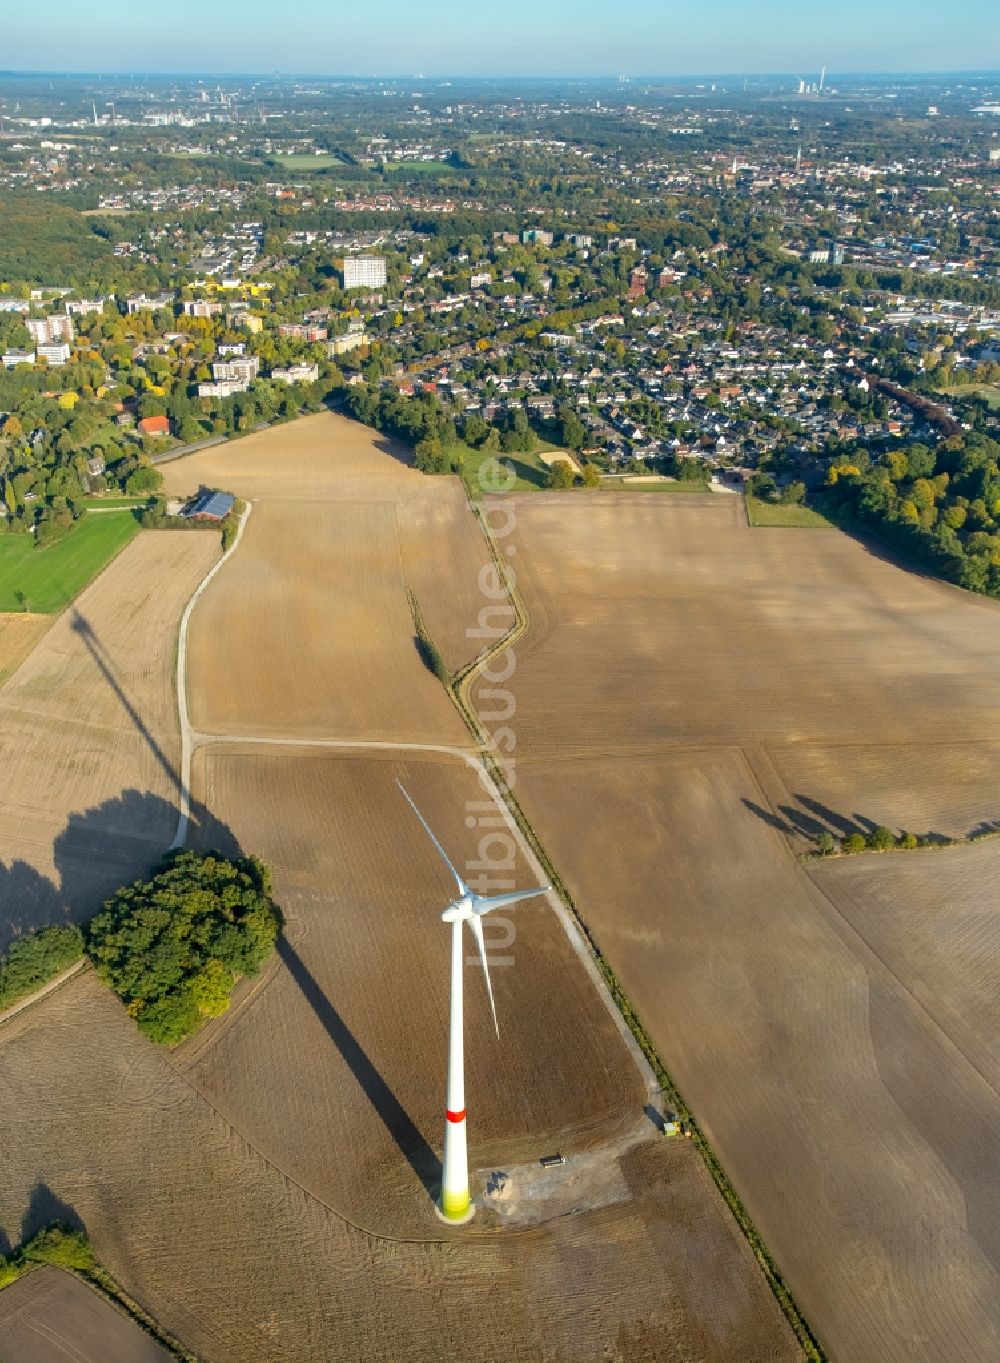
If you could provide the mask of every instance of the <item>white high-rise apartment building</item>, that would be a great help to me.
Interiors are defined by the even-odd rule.
[[[386,262],[384,256],[347,256],[344,261],[344,290],[361,287],[377,289],[384,287],[387,281]]]
[[[62,341],[72,343],[74,339],[74,328],[72,318],[66,315],[53,314],[40,319],[27,318],[24,323],[36,345]]]

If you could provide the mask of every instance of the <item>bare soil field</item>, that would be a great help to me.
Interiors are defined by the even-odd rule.
[[[995,1091],[1000,1092],[1000,873],[1000,843],[987,841],[968,847],[840,858],[809,865],[810,876],[877,956],[892,963],[893,971],[913,996]]]
[[[640,1147],[621,1162],[636,1197],[514,1234],[470,1235],[438,1225],[439,1241],[379,1239],[356,1228],[269,1163],[176,1072],[163,1052],[144,1041],[114,999],[89,971],[0,1029],[0,1145],[4,1152],[4,1178],[0,1182],[0,1227],[14,1244],[55,1217],[84,1224],[102,1260],[135,1300],[206,1363],[355,1363],[397,1363],[404,1358],[458,1363],[503,1358],[504,1363],[765,1363],[789,1363],[798,1353],[773,1301],[690,1145],[661,1141]],[[331,1164],[348,1153],[331,1140]]]
[[[178,1057],[192,1083],[269,1159],[351,1220],[381,1234],[438,1237],[426,1186],[440,1177],[437,1154],[443,1121],[450,933],[439,917],[455,887],[394,782],[401,779],[461,868],[463,848],[477,858],[480,835],[465,829],[465,810],[487,799],[476,773],[459,760],[404,761],[405,754],[360,757],[334,752],[236,751],[229,745],[199,751],[194,792],[242,846],[261,854],[274,870],[276,894],[288,918],[281,964],[244,1004],[202,1033]],[[497,1041],[471,935],[466,1034],[467,1093],[472,1163],[488,1170],[560,1150],[586,1149],[638,1125],[645,1099],[644,1085],[614,1023],[547,902],[539,899],[486,926],[501,1039]],[[518,860],[502,882],[531,883],[531,872]]]
[[[606,751],[648,751],[651,744],[778,742],[782,743],[909,742],[923,738],[979,742],[1000,724],[1000,603],[897,569],[846,536],[747,529],[738,498],[665,498],[639,492],[614,501],[540,493],[514,501],[518,578],[531,620],[530,636],[520,644],[513,689],[518,698],[518,740],[531,754]]]
[[[849,744],[842,747],[768,744],[767,757],[779,782],[774,803],[799,851],[812,848],[816,834],[824,828],[839,837],[854,831],[865,832],[878,825],[946,838],[962,838],[1000,823],[1000,745],[987,727],[980,741],[957,743],[932,738],[897,744]]]
[[[53,616],[44,614],[20,613],[9,614],[0,613],[0,685],[13,674],[53,623]]]
[[[147,532],[139,535],[57,621],[0,691],[0,769],[3,773],[3,795],[0,801],[0,950],[17,933],[66,917],[77,918],[93,913],[107,893],[145,871],[170,842],[176,820],[178,740],[174,671],[174,641],[182,607],[219,552],[218,536],[183,532]]]
[[[962,832],[997,813],[990,755],[978,746],[997,729],[1000,606],[909,574],[842,535],[746,529],[731,502],[638,496],[615,504],[549,495],[516,499],[514,549],[531,628],[516,650],[517,796],[820,1337],[837,1360],[977,1360],[1000,1353],[1000,1219],[993,1157],[1000,1121],[996,1068],[999,842],[963,849],[802,866],[793,855],[812,819],[837,831],[830,816]]]
[[[0,1354],[6,1363],[85,1363],[170,1363],[170,1355],[123,1313],[72,1274],[44,1265],[0,1292]]]
[[[238,552],[208,588],[192,617],[189,651],[189,698],[193,726],[208,733],[409,740],[464,745],[469,734],[444,689],[419,658],[406,594],[395,505],[391,502],[366,503],[274,502],[262,498],[250,517]]]
[[[411,466],[412,456],[402,447],[362,425],[336,414],[321,413],[223,445],[212,447],[163,466],[165,489],[170,495],[186,495],[202,484],[221,487],[258,503],[288,502],[296,505],[272,516],[270,552],[286,573],[297,572],[296,589],[308,594],[320,614],[318,620],[300,622],[324,634],[340,601],[343,609],[372,590],[363,574],[376,572],[387,595],[391,587],[404,600],[407,585],[417,598],[431,634],[453,670],[479,651],[480,641],[468,641],[465,631],[476,619],[483,600],[478,574],[490,558],[458,478],[427,478]],[[396,551],[354,559],[349,555],[359,548],[356,539],[336,547],[342,518],[371,518],[374,535],[389,534],[390,508],[395,508]],[[224,579],[239,568],[237,559],[212,588],[222,592]],[[299,639],[298,654],[312,644],[311,631]],[[344,653],[358,642],[353,635],[339,642]],[[293,608],[295,592],[284,600],[286,608]],[[342,504],[363,508],[348,513]],[[253,536],[262,547],[262,530]],[[333,567],[335,573],[315,580]]]
[[[446,874],[392,781],[398,771],[457,856],[472,843],[465,800],[483,796],[463,762],[425,754],[365,756],[237,742],[207,746],[195,754],[193,842],[232,852],[240,843],[270,859],[290,927],[280,953],[216,1024],[172,1056],[150,1045],[88,970],[0,1026],[1,1230],[13,1244],[53,1219],[83,1222],[100,1258],[133,1297],[207,1363],[436,1359],[465,1363],[673,1363],[795,1359],[799,1351],[766,1283],[691,1145],[643,1135],[645,1087],[628,1049],[551,909],[542,903],[518,907],[512,966],[497,962],[499,922],[490,927],[501,1041],[492,1034],[477,964],[468,989],[468,1080],[474,1165],[534,1159],[555,1143],[573,1154],[609,1140],[607,1187],[576,1209],[528,1227],[495,1227],[486,1213],[464,1231],[441,1225],[430,1206],[442,1132],[447,936],[438,916],[450,892]],[[413,652],[404,586],[417,593],[427,626],[454,665],[479,650],[464,634],[485,601],[478,577],[489,556],[456,480],[426,480],[383,451],[369,431],[324,415],[167,466],[176,492],[215,482],[256,502],[245,538],[193,613],[187,680],[196,724],[252,724],[262,736],[387,734],[446,733],[440,692],[427,692]],[[82,692],[88,724],[101,706],[69,664],[79,640],[117,705],[120,743],[139,729],[142,743],[121,755],[137,789],[107,801],[69,843],[115,884],[132,876],[127,855],[159,851],[173,830],[174,710],[157,710],[174,658],[164,643],[207,562],[183,586],[177,569],[146,612],[170,615],[144,673],[124,654],[126,633],[145,649],[146,622],[130,597],[116,600],[117,635],[86,595],[60,661],[36,688],[72,734],[86,721],[64,719]],[[51,757],[77,760],[71,744],[52,744]],[[268,672],[253,648],[276,655]],[[192,549],[215,537],[180,536]]]

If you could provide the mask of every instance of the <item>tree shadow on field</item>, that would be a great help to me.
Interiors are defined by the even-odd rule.
[[[63,1200],[43,1181],[39,1181],[33,1188],[28,1205],[23,1215],[20,1230],[20,1245],[24,1244],[49,1226],[58,1225],[66,1229],[85,1230],[84,1223],[74,1208]]]
[[[4,953],[16,938],[41,927],[68,919],[58,887],[25,861],[15,860],[8,864],[0,861],[0,954]]]
[[[0,862],[0,954],[22,935],[58,923],[83,923],[99,910],[103,902],[118,889],[158,869],[177,826],[179,808],[173,802],[151,792],[129,789],[97,806],[72,815],[53,843],[53,858],[58,878],[56,884],[25,863],[18,860],[7,866]],[[233,832],[201,804],[193,801],[187,845],[233,858],[242,854]]]
[[[282,935],[277,944],[278,953],[307,1001],[320,1021],[403,1155],[431,1197],[436,1197],[441,1181],[441,1163],[346,1023],[286,937]]]
[[[787,835],[791,834],[794,830],[790,825],[769,810],[744,797],[742,801],[743,805],[764,822],[780,833]]]
[[[404,443],[384,435],[377,435],[373,432],[374,438],[373,443],[375,448],[380,452],[388,455],[397,462],[409,468],[415,467],[415,456],[413,451]]]
[[[812,844],[822,833],[828,833],[837,840],[853,835],[869,836],[880,826],[879,821],[857,812],[842,814],[817,800],[796,792],[792,797],[801,808],[790,805],[778,806],[782,817],[746,798],[742,799],[742,804],[764,822],[789,838],[800,838]],[[969,839],[1000,831],[1000,821],[984,820],[965,837]],[[955,840],[945,834],[932,830],[919,834],[922,843],[939,844],[950,844]]]

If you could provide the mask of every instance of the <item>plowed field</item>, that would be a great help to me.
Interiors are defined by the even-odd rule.
[[[0,1292],[0,1352],[7,1363],[94,1363],[170,1363],[170,1355],[160,1348],[143,1330],[76,1277],[45,1265]]]
[[[405,598],[404,585],[415,594],[431,634],[453,670],[479,651],[480,641],[466,638],[484,601],[478,575],[490,559],[458,478],[427,478],[410,466],[411,456],[401,447],[365,427],[336,414],[322,413],[169,463],[163,467],[166,488],[172,495],[186,495],[202,484],[218,486],[260,503],[292,502],[296,510],[272,508],[272,564],[282,557],[281,573],[297,572],[297,583],[283,601],[283,610],[315,608],[319,615],[300,621],[308,630],[328,631],[337,621],[336,611],[356,609],[374,590],[393,591]],[[348,555],[366,518],[385,551],[354,562]],[[336,645],[346,651],[356,640],[350,634]],[[295,599],[299,591],[308,598],[299,608]],[[331,503],[353,505],[353,510],[338,509]],[[339,545],[341,534],[356,537]]]
[[[52,617],[40,614],[18,613],[14,614],[0,614],[0,685],[4,682],[20,665],[52,624]]]
[[[210,733],[406,740],[466,744],[468,733],[442,686],[419,659],[405,583],[394,503],[259,502],[251,515],[238,553],[208,588],[193,617],[189,657],[191,714],[194,727]]]
[[[905,572],[841,533],[747,529],[733,500],[628,498],[613,503],[556,495],[516,499],[513,541],[531,629],[518,647],[515,677],[518,797],[686,1097],[699,1117],[812,1324],[837,1360],[975,1360],[1000,1354],[1000,1243],[994,1155],[1000,1127],[997,1079],[1000,842],[964,849],[799,865],[792,854],[814,830],[888,822],[917,831],[965,832],[1000,815],[991,738],[1000,719],[1000,605]]]
[[[416,593],[427,625],[453,666],[480,649],[468,634],[485,599],[478,572],[489,556],[456,479],[422,479],[360,427],[323,415],[167,466],[174,491],[216,483],[255,501],[244,539],[192,612],[187,687],[196,726],[225,735],[195,752],[193,842],[231,852],[242,845],[271,861],[289,932],[260,979],[241,985],[231,1011],[170,1057],[144,1040],[113,997],[84,972],[0,1028],[1,1228],[13,1242],[50,1219],[82,1219],[101,1258],[131,1294],[206,1363],[443,1360],[456,1363],[790,1362],[799,1352],[761,1273],[690,1143],[650,1136],[643,1075],[554,912],[543,900],[516,908],[508,944],[498,921],[488,932],[502,1039],[492,1033],[477,961],[468,968],[467,1029],[470,1137],[477,1189],[493,1169],[531,1169],[555,1145],[569,1155],[559,1215],[504,1223],[486,1206],[465,1231],[441,1225],[430,1206],[442,1139],[448,877],[393,782],[402,777],[456,857],[473,875],[483,835],[502,825],[468,765],[446,754],[392,749],[340,752],[325,743],[468,743],[464,729],[417,659],[404,588]],[[176,740],[152,693],[173,666],[169,628],[134,642],[150,683],[125,667],[126,603],[117,635],[81,597],[87,628],[73,633],[115,682],[123,743],[141,718],[145,745],[124,755],[134,766],[140,810],[168,808]],[[120,881],[128,870],[113,836],[93,871]],[[154,846],[154,822],[138,820],[136,856]],[[65,668],[46,682],[63,714],[74,700],[58,688]],[[518,856],[500,874],[528,877]],[[587,1163],[586,1194],[574,1191]],[[215,537],[181,536],[192,547]]]

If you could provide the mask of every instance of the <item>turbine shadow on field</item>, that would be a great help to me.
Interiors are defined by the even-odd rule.
[[[325,1029],[403,1155],[431,1197],[435,1197],[440,1187],[441,1163],[346,1023],[285,936],[280,935],[276,950],[310,1006]]]
[[[175,788],[179,791],[181,786],[179,774],[156,740],[115,675],[113,668],[98,637],[87,619],[74,607],[71,613],[71,628],[80,637],[102,675],[116,695],[136,729],[145,740],[155,758]]]

